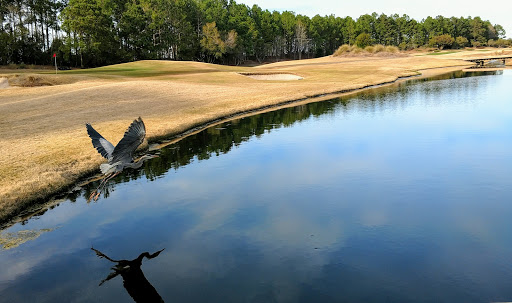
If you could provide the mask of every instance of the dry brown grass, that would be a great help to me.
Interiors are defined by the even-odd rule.
[[[340,56],[347,53],[351,52],[353,49],[355,47],[347,44],[343,44],[335,51],[333,55],[336,56]]]
[[[374,52],[377,53],[385,51],[385,46],[381,44],[378,44],[374,46]]]
[[[361,48],[354,45],[350,45],[344,44],[339,47],[333,54],[334,57],[371,57],[375,56],[380,57],[404,57],[409,55],[404,52],[399,51],[398,47],[394,46],[386,46],[378,44]]]
[[[37,74],[32,72],[28,73],[17,74],[19,73],[11,74],[5,74],[1,76],[8,79],[10,86],[26,87],[47,86],[60,85],[65,84],[69,84],[85,80],[85,77],[64,75]]]
[[[486,47],[488,48],[471,48],[450,50],[446,50],[438,52],[432,52],[432,49],[421,49],[410,51],[408,52],[417,56],[422,56],[435,54],[436,55],[431,57],[439,59],[466,59],[481,58],[503,56],[508,56],[512,55],[512,49],[501,49],[497,50],[496,48]]]
[[[498,56],[511,56],[512,54],[512,50],[508,49],[501,49],[503,50],[498,50],[493,52],[493,55]]]
[[[108,139],[115,143],[120,139],[127,126],[134,118],[141,116],[146,124],[149,140],[166,135],[180,133],[190,128],[218,118],[245,111],[321,94],[327,94],[395,80],[399,77],[413,75],[417,70],[451,66],[465,65],[459,60],[444,60],[426,57],[384,58],[346,58],[325,57],[316,59],[281,62],[253,68],[239,68],[192,62],[144,61],[92,70],[67,73],[61,75],[37,74],[45,81],[62,85],[27,87],[13,87],[0,90],[0,134],[0,147],[2,156],[0,160],[0,221],[25,208],[35,199],[45,197],[76,182],[85,174],[97,171],[102,158],[92,147],[83,125],[88,121]],[[303,76],[303,81],[259,81],[243,76],[239,72],[274,73],[278,71]],[[10,79],[15,76],[7,74]]]
[[[399,48],[395,46],[393,46],[389,45],[391,46],[386,46],[385,48],[385,52],[395,54],[393,53],[397,53],[399,52]]]

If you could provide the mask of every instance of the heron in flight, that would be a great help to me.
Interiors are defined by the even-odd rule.
[[[89,123],[86,123],[87,132],[92,141],[93,145],[102,156],[109,161],[100,165],[100,169],[104,177],[99,186],[90,196],[89,200],[93,198],[96,201],[100,195],[101,189],[111,179],[120,173],[125,168],[131,168],[136,169],[141,167],[144,161],[152,158],[159,157],[156,155],[143,155],[138,161],[134,161],[133,155],[138,146],[142,143],[146,135],[146,131],[144,123],[140,117],[138,119],[134,120],[128,128],[123,137],[115,147],[95,130]]]

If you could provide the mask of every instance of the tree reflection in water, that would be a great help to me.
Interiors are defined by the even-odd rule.
[[[138,179],[145,175],[149,180],[154,180],[163,175],[172,169],[177,170],[181,167],[187,166],[195,160],[201,161],[230,152],[234,148],[253,138],[257,138],[276,129],[290,127],[299,122],[308,120],[312,117],[318,117],[338,111],[349,113],[355,110],[374,113],[387,108],[402,107],[407,105],[407,97],[412,84],[434,80],[444,80],[474,76],[479,76],[499,74],[499,71],[493,72],[465,72],[459,71],[430,78],[414,79],[392,85],[365,90],[352,94],[333,99],[329,101],[316,102],[280,109],[238,119],[234,119],[228,122],[210,127],[198,133],[186,137],[160,150],[159,158],[146,162],[141,170],[127,171],[114,179],[112,183],[121,183]],[[436,86],[430,87],[426,86],[422,88],[436,99],[436,95],[443,94],[442,90],[438,92]],[[394,97],[383,103],[383,96],[391,93]],[[84,197],[88,194],[93,186],[85,187]],[[474,89],[468,82],[467,91]],[[112,185],[109,191],[114,191],[116,186]]]
[[[99,286],[100,286],[107,281],[121,275],[123,279],[123,285],[135,302],[164,302],[162,298],[150,282],[146,278],[141,269],[142,262],[144,258],[151,259],[157,257],[165,248],[152,254],[145,252],[141,253],[138,257],[132,260],[116,260],[112,259],[98,250],[91,248],[98,257],[106,259],[116,264],[112,267],[112,271],[105,279],[100,282]]]

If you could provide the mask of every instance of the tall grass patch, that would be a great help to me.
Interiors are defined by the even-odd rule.
[[[381,44],[378,44],[374,46],[375,52],[376,53],[384,52],[386,49],[386,47],[385,46]]]
[[[363,48],[353,45],[344,44],[337,49],[332,56],[346,56],[359,55],[357,56],[366,55],[371,56],[376,55],[380,57],[400,53],[399,47],[393,46],[385,46],[381,44],[371,45],[367,46]]]
[[[375,47],[373,46],[366,46],[364,49],[365,51],[372,54],[375,53]]]
[[[386,52],[391,53],[397,53],[399,52],[399,48],[395,46],[386,46],[385,49]]]
[[[347,53],[351,51],[353,47],[347,44],[343,44],[335,51],[333,55],[335,56],[339,56],[343,54]]]

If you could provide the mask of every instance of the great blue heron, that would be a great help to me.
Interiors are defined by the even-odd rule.
[[[146,135],[146,131],[144,123],[140,117],[133,121],[125,133],[123,137],[115,147],[95,130],[89,123],[86,123],[87,132],[92,141],[93,145],[102,156],[106,158],[109,161],[100,165],[100,170],[105,176],[98,187],[91,195],[89,199],[97,200],[101,192],[100,188],[108,181],[120,173],[125,168],[131,168],[136,169],[141,167],[144,161],[159,156],[153,155],[143,155],[139,160],[134,162],[133,155],[138,146],[142,143]]]

